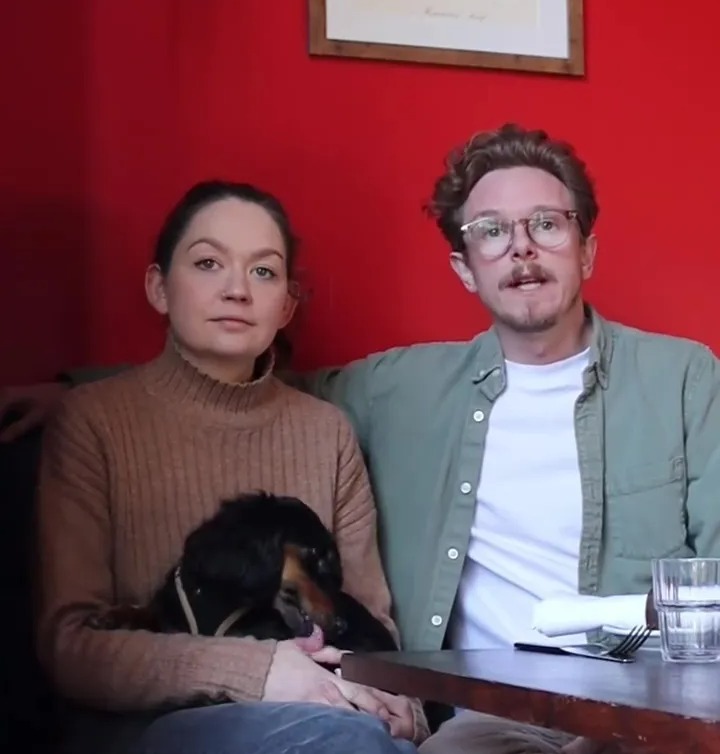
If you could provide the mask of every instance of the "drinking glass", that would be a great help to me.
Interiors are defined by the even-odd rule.
[[[662,656],[665,661],[674,662],[697,663],[715,662],[720,660],[720,558],[698,558],[676,559],[655,559],[652,564],[654,602],[658,615]]]

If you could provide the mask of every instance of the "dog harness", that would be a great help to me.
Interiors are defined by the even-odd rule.
[[[195,636],[200,635],[198,624],[193,610],[191,606],[182,582],[180,567],[175,568],[174,577],[174,581],[175,589],[191,634]],[[228,615],[219,625],[213,634],[216,636],[224,636],[231,627],[246,611],[242,608],[238,608]]]

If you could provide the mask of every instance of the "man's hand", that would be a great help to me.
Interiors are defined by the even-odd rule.
[[[407,699],[349,682],[321,667],[309,656],[301,650],[293,640],[279,642],[266,682],[263,699],[267,701],[315,702],[349,710],[360,710],[374,715],[387,723],[393,736],[411,739],[414,731],[412,710]],[[326,647],[322,659],[326,662],[332,656]]]
[[[51,382],[25,386],[19,386],[0,388],[0,425],[9,412],[16,411],[21,415],[0,431],[0,442],[7,443],[12,442],[33,429],[44,424],[67,390],[68,386],[60,382]]]

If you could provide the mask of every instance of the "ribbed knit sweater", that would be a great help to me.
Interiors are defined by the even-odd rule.
[[[65,696],[97,708],[131,710],[187,701],[199,694],[239,700],[261,700],[276,642],[228,637],[216,638],[154,634],[143,631],[101,631],[85,625],[91,615],[117,603],[146,603],[180,553],[187,534],[217,510],[221,500],[259,489],[300,498],[313,508],[336,537],[345,573],[345,588],[396,633],[389,615],[390,599],[376,544],[376,514],[362,457],[349,424],[338,409],[283,384],[269,372],[249,384],[222,384],[199,372],[169,344],[156,360],[121,375],[71,390],[46,431],[39,493],[40,613],[38,642],[42,661]]]

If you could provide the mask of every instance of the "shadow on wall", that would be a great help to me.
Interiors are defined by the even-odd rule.
[[[0,385],[31,379],[52,378],[61,365],[81,358],[85,348],[85,330],[88,317],[85,276],[89,252],[87,239],[88,215],[81,207],[66,204],[62,198],[25,197],[16,193],[4,192],[0,194],[0,236],[2,240],[2,276],[0,300]]]
[[[0,126],[0,144],[4,147],[0,178],[0,384],[52,377],[59,366],[80,357],[84,349],[84,329],[88,313],[85,306],[88,214],[85,205],[87,193],[87,132],[89,123],[86,84],[89,49],[88,15],[83,2],[49,3],[31,0],[26,3],[3,3],[0,12],[0,27],[4,29],[0,85],[7,103]]]

